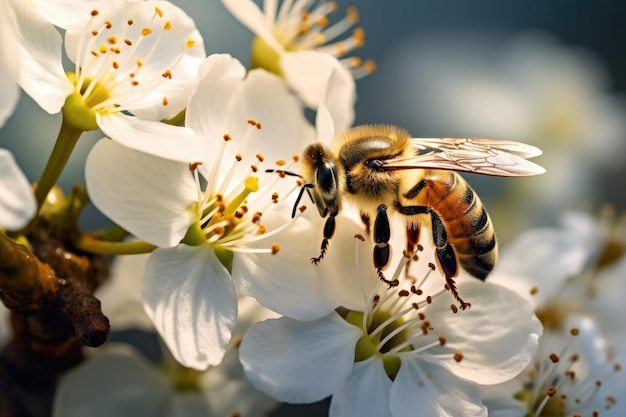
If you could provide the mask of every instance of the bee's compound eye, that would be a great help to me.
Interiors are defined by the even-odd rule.
[[[336,188],[335,181],[336,174],[334,164],[330,162],[326,162],[319,167],[317,174],[317,178],[319,186],[322,190],[327,191],[331,191]]]
[[[383,164],[381,160],[377,159],[370,159],[365,162],[365,166],[371,170],[379,172],[384,171]]]

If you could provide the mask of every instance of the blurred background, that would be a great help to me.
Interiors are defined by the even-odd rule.
[[[623,189],[626,181],[626,30],[623,25],[626,6],[618,2],[596,2],[576,0],[527,0],[522,2],[443,0],[401,1],[339,0],[337,19],[352,4],[359,8],[362,26],[367,34],[365,46],[358,52],[359,57],[375,59],[378,72],[357,82],[356,124],[391,123],[406,128],[414,137],[494,137],[531,143],[543,149],[545,154],[535,160],[549,171],[541,177],[505,179],[465,174],[485,203],[503,243],[523,228],[535,225],[555,225],[560,212],[571,209],[595,210],[608,202],[621,212],[626,208],[626,194]],[[23,94],[15,114],[0,131],[1,146],[11,149],[30,179],[36,181],[52,147],[61,122],[61,115],[48,115]],[[252,34],[229,14],[218,0],[172,0],[194,18],[204,38],[207,54],[229,52],[247,65]],[[89,149],[101,135],[93,131],[81,140],[61,183],[66,192],[73,183],[83,183],[83,161]],[[315,407],[285,407],[277,413],[282,416],[308,411],[313,415],[324,415],[326,404]],[[86,228],[96,227],[104,220],[91,208],[85,219]]]

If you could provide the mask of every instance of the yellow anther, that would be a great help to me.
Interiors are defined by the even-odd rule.
[[[130,46],[132,45],[132,41],[129,39],[125,39],[124,42],[126,45]]]
[[[168,101],[167,97],[163,97],[162,103],[165,107],[166,106],[168,105]]]
[[[98,57],[98,55],[99,55],[97,51],[93,50],[90,51],[90,52],[93,56]]]
[[[243,158],[244,157],[240,154],[236,154],[235,157],[235,158],[239,163]]]
[[[336,56],[340,57],[346,54],[346,51],[344,47],[340,42],[337,42],[333,45],[335,45],[336,51]]]
[[[454,359],[457,363],[462,361],[463,357],[463,356],[462,352],[455,352],[454,355]]]
[[[165,29],[163,30],[170,31],[172,29],[172,25],[171,21],[166,21],[163,27]]]
[[[300,23],[299,28],[299,33],[302,34],[303,34],[309,31],[310,29],[310,25],[308,22],[304,21]]]
[[[300,157],[298,154],[294,154],[292,157],[292,158],[294,162],[298,162]]]
[[[100,12],[96,9],[92,10],[90,14],[91,14],[92,17],[94,17],[98,15],[99,13]]]
[[[368,74],[371,74],[377,71],[377,65],[375,61],[370,59],[369,59],[364,62],[363,67]]]
[[[337,2],[333,1],[329,1],[326,6],[329,14],[334,12],[338,9],[338,5]]]
[[[136,67],[141,67],[143,66],[143,62],[140,58],[136,57],[135,60],[135,64],[138,66]]]
[[[352,57],[350,63],[353,68],[357,68],[364,64],[363,63],[362,58],[354,56],[356,57]]]
[[[353,32],[353,35],[355,42],[356,47],[362,47],[365,42],[365,30],[362,28],[355,28]]]
[[[318,33],[315,37],[315,43],[318,45],[322,45],[326,43],[326,39],[323,35]]]
[[[257,231],[257,234],[261,235],[263,234],[267,231],[267,227],[265,225],[259,224]]]
[[[277,244],[273,244],[271,247],[272,255],[274,255],[278,253],[280,249],[280,246]]]
[[[117,43],[117,37],[115,36],[111,36],[107,37],[107,39],[108,43],[113,45]]]
[[[91,32],[94,37],[98,35],[99,33],[99,31],[94,29],[95,30],[91,30],[93,31]]]
[[[228,141],[232,140],[232,136],[229,134],[227,133],[223,135],[223,137],[224,141],[228,142]]]
[[[132,19],[128,19],[127,21],[127,25],[130,26],[134,24],[134,20]]]
[[[282,159],[278,160],[276,160],[275,163],[276,165],[281,166],[285,165],[286,163],[286,161]]]
[[[162,75],[163,77],[168,79],[172,79],[172,74],[170,70],[166,70]]]
[[[195,41],[193,39],[189,38],[190,39],[187,39],[185,46],[188,49],[190,49],[194,47],[195,45]]]
[[[252,165],[250,166],[252,171],[253,172],[255,173],[258,172],[258,167],[256,165]]]
[[[248,118],[247,123],[255,127],[260,130],[262,127],[261,123],[258,121],[253,119],[249,119]]]
[[[152,30],[150,28],[146,27],[141,30],[141,35],[143,36],[147,36],[152,33]]]
[[[159,7],[155,7],[155,12],[159,17],[163,17],[163,12]]]
[[[131,83],[132,86],[135,86],[139,85],[139,82],[135,80],[134,79]]]
[[[106,29],[111,29],[112,27],[112,22],[108,21],[105,21],[105,25]]]
[[[264,156],[262,154],[258,153],[255,155],[256,157],[259,161],[259,162],[263,162],[264,160]]]
[[[113,61],[112,66],[114,69],[118,69],[119,67],[119,63],[117,61]]]
[[[325,16],[320,16],[317,20],[317,25],[321,27],[324,27],[328,26],[329,22],[328,18]]]
[[[360,18],[358,10],[355,6],[352,6],[347,9],[346,15],[348,19],[351,24],[357,24]]]
[[[106,45],[101,44],[103,45],[100,45],[98,49],[100,53],[106,53],[108,51],[108,47],[107,49]]]

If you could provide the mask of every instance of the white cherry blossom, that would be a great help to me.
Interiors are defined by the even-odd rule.
[[[188,367],[203,369],[220,361],[236,321],[237,313],[235,284],[244,294],[253,296],[273,310],[302,319],[318,318],[337,306],[333,297],[324,297],[317,275],[309,260],[319,243],[316,237],[322,226],[314,227],[304,218],[291,219],[293,201],[286,200],[298,185],[293,176],[281,174],[296,166],[292,158],[312,138],[313,132],[296,100],[277,77],[262,70],[251,71],[246,77],[244,67],[228,55],[213,55],[202,66],[199,88],[189,103],[186,124],[211,139],[212,153],[197,156],[198,162],[191,165],[164,159],[124,147],[113,141],[99,141],[89,155],[86,167],[86,179],[91,199],[102,212],[139,238],[158,246],[148,259],[143,286],[143,298],[146,311],[176,359]],[[245,121],[243,115],[257,119]]]
[[[412,263],[411,275],[418,277],[401,279],[400,287],[389,289],[378,280],[368,256],[362,257],[358,248],[356,262],[345,261],[343,279],[350,282],[354,291],[362,296],[360,309],[340,309],[318,320],[305,322],[284,317],[255,324],[245,337],[240,350],[241,360],[247,375],[258,388],[282,401],[298,403],[313,402],[332,395],[330,416],[405,416],[419,409],[426,415],[469,416],[487,416],[487,411],[481,400],[480,384],[495,384],[511,379],[527,366],[535,350],[541,327],[530,306],[512,291],[464,277],[459,280],[458,289],[472,304],[472,308],[461,311],[454,304],[454,298],[443,286],[444,281],[432,263],[427,262],[430,255],[427,247],[419,255],[419,260]],[[395,277],[400,277],[408,260],[396,261]],[[360,244],[370,250],[370,245]]]
[[[350,126],[354,118],[355,84],[354,80],[374,71],[375,67],[373,61],[363,61],[359,58],[346,55],[364,44],[365,32],[360,28],[355,28],[351,35],[345,35],[358,21],[359,17],[356,8],[349,8],[345,17],[333,24],[329,24],[329,15],[336,10],[336,3],[323,1],[284,1],[270,0],[264,1],[263,11],[251,0],[221,0],[231,13],[255,34],[251,54],[251,67],[261,67],[283,76],[292,89],[293,88],[308,107],[316,109],[322,100],[330,74],[334,71],[341,80],[332,91],[332,99],[327,101],[343,131]]]
[[[189,129],[163,124],[161,120],[171,118],[183,110],[194,87],[199,64],[205,57],[203,41],[192,19],[171,3],[163,1],[138,1],[118,0],[80,3],[80,7],[75,7],[75,2],[59,1],[45,7],[22,0],[9,0],[17,33],[17,45],[20,67],[19,84],[46,112],[53,114],[63,110],[64,126],[77,131],[100,129],[108,136],[128,146],[165,157],[189,162],[199,152],[206,151],[206,141],[199,138]],[[73,23],[65,27],[65,43],[49,19],[59,24],[67,24],[67,19],[59,21],[62,14],[72,17]],[[64,69],[62,59],[62,46],[75,67]],[[152,137],[146,141],[147,133]]]

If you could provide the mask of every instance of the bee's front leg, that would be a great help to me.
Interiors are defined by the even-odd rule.
[[[325,223],[323,234],[324,236],[320,249],[320,256],[311,258],[311,262],[317,265],[324,257],[328,247],[329,241],[334,234],[336,222],[335,224],[335,218],[338,212],[335,212],[330,214]]]

